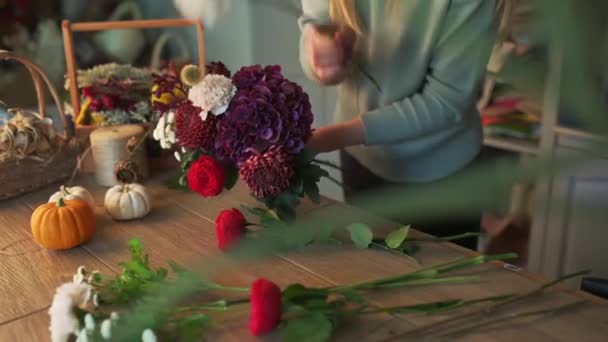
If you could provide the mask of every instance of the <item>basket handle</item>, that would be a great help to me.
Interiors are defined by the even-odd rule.
[[[30,73],[37,95],[39,111],[39,115],[43,118],[46,117],[46,106],[44,92],[43,88],[45,83],[48,88],[57,108],[64,127],[64,133],[63,138],[67,141],[72,138],[72,133],[69,127],[68,120],[64,112],[61,100],[55,87],[43,70],[36,64],[23,57],[18,56],[6,50],[0,50],[0,60],[11,60],[19,62],[27,68]]]
[[[159,38],[154,45],[151,59],[150,66],[152,70],[157,71],[160,69],[161,62],[161,58],[163,50],[167,45],[170,39],[174,38],[177,43],[181,52],[181,57],[185,59],[190,59],[190,55],[187,47],[185,42],[181,37],[170,32],[164,32]]]

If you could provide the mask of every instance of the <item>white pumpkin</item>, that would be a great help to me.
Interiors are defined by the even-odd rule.
[[[95,208],[95,201],[93,197],[89,191],[84,188],[79,186],[69,187],[61,186],[59,191],[55,193],[50,197],[48,203],[52,202],[55,203],[61,198],[65,200],[84,200],[90,207],[93,211]]]
[[[147,215],[150,211],[150,199],[147,190],[143,185],[137,184],[120,184],[109,189],[106,194],[104,204],[109,215],[116,220],[129,220],[141,218]]]

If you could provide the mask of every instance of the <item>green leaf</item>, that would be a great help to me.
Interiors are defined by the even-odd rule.
[[[312,288],[308,288],[300,284],[292,284],[283,291],[282,297],[284,303],[289,303],[304,306],[311,301],[321,301],[326,302],[329,294],[328,290],[322,289]]]
[[[385,240],[387,246],[392,249],[397,249],[406,239],[409,233],[410,227],[409,225],[400,228],[388,234]]]
[[[320,203],[320,191],[317,183],[304,183],[304,189],[303,187],[304,194],[308,196],[310,198],[313,203],[318,204]]]
[[[363,304],[365,301],[364,297],[356,290],[354,289],[344,289],[337,292],[342,295],[346,300],[352,301],[356,303]]]
[[[363,249],[367,248],[371,243],[373,239],[373,234],[371,229],[368,225],[360,223],[356,223],[348,226],[347,229],[349,231],[351,239],[355,245],[359,248]]]
[[[296,319],[292,319],[288,321],[282,332],[283,336],[282,340],[286,342],[325,342],[330,340],[333,332],[333,326],[330,320],[320,312],[314,312],[310,314]]]
[[[224,187],[228,190],[232,189],[234,187],[238,180],[238,176],[239,176],[238,170],[234,165],[230,164],[225,168],[226,172],[226,177]]]
[[[304,149],[296,158],[296,166],[302,166],[310,164],[315,158],[317,154],[313,151],[308,149]]]
[[[174,273],[180,274],[188,272],[188,271],[186,268],[171,260],[169,260],[168,263],[171,269]]]
[[[130,250],[132,260],[135,260],[140,259],[143,255],[143,245],[139,239],[133,239],[128,242],[129,252]]]

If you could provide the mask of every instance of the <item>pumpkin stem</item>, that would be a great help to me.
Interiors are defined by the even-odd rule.
[[[65,201],[63,197],[60,197],[56,202],[56,206],[59,207],[64,207],[65,205]]]

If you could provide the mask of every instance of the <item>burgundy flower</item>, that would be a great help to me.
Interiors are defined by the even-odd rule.
[[[281,298],[281,289],[275,284],[265,279],[259,278],[252,284],[250,301],[251,303],[251,309],[249,323],[249,329],[252,335],[259,336],[271,332],[280,324],[282,307]]]
[[[246,228],[246,219],[240,211],[236,209],[232,209],[230,210],[223,210],[216,219],[215,224],[216,236],[219,249],[223,251],[226,250],[239,241],[241,237],[245,234]]]
[[[226,174],[224,169],[217,160],[207,155],[203,155],[196,161],[190,167],[187,174],[187,180],[189,188],[193,191],[198,193],[204,197],[211,197],[216,196],[221,193],[224,188],[226,178]]]
[[[175,113],[175,127],[178,143],[183,147],[194,149],[202,149],[209,152],[213,147],[214,142],[217,132],[217,117],[213,115],[208,115],[206,119],[202,120],[200,116],[201,109],[195,106],[188,100],[181,102],[177,107]]]
[[[277,196],[288,188],[291,184],[294,174],[294,161],[292,156],[284,151],[281,147],[273,146],[269,150],[262,154],[254,154],[240,166],[240,175],[255,196],[259,198],[265,198]]]
[[[169,63],[168,67],[160,74],[155,74],[153,82],[151,102],[154,110],[163,113],[173,108],[180,103],[180,100],[186,97],[186,92],[176,67],[173,63]]]
[[[231,73],[229,69],[221,62],[217,61],[218,62],[211,62],[207,65],[205,66],[205,70],[207,74],[213,74],[222,75],[228,78],[232,77],[231,76]]]

